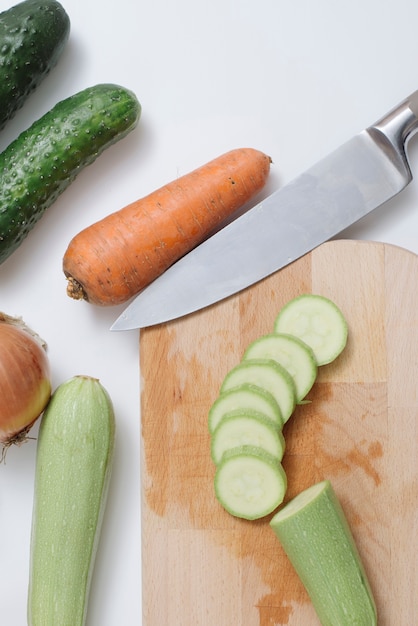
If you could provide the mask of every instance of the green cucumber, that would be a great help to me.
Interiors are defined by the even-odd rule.
[[[0,174],[2,183],[0,187],[0,263],[4,262],[19,246],[47,209],[70,184],[84,167],[90,164],[108,147],[124,137],[137,126],[141,110],[139,102],[132,92],[120,86],[109,84],[99,84],[86,89],[60,102],[25,131],[0,154]]]
[[[253,410],[263,414],[277,424],[278,428],[282,428],[284,423],[280,408],[276,400],[272,394],[264,389],[255,385],[248,383],[244,383],[227,391],[222,392],[213,403],[209,410],[208,421],[209,432],[213,433],[215,429],[223,418],[225,414],[238,409],[247,410]]]
[[[259,519],[273,512],[283,501],[287,487],[287,478],[281,463],[274,457],[263,450],[254,446],[240,446],[226,451],[217,469],[214,482],[216,497],[225,510],[232,515],[240,518],[250,520]]]
[[[0,13],[0,130],[7,123],[22,106],[28,97],[56,64],[64,48],[70,34],[70,20],[62,5],[54,0],[26,0]]]
[[[279,312],[274,323],[274,332],[289,334],[298,337],[312,348],[318,365],[324,365],[330,363],[342,352],[346,345],[348,333],[348,325],[341,311],[334,302],[323,296],[311,294],[303,294],[288,302]]]
[[[325,480],[305,490],[288,503],[272,518],[270,525],[280,541],[292,564],[309,594],[322,626],[375,626],[377,622],[375,601],[359,553],[343,510],[330,482]]]
[[[276,361],[269,359],[249,359],[240,363],[228,372],[223,381],[221,387],[221,393],[244,383],[249,383],[254,384],[271,393],[275,398],[280,408],[284,422],[285,424],[293,412],[296,405],[296,391],[294,382],[290,374]]]
[[[264,415],[256,411],[251,410],[239,409],[226,414],[216,428],[212,435],[211,444],[211,455],[214,462],[217,466],[221,461],[224,453],[229,449],[247,445],[255,446],[264,450],[280,461],[282,460],[285,448],[285,442],[282,430],[278,428],[277,424],[273,422]]]
[[[299,404],[311,389],[316,379],[317,373],[317,365],[313,351],[308,345],[298,338],[287,334],[272,333],[261,337],[257,339],[250,344],[244,354],[244,360],[258,358],[264,358],[277,360],[291,375],[294,379],[296,390],[296,400]]]
[[[28,626],[84,626],[86,618],[90,585],[106,500],[112,465],[115,430],[115,420],[112,404],[108,394],[97,379],[83,376],[77,376],[57,387],[44,414],[40,425],[37,450],[31,542],[28,605]]]

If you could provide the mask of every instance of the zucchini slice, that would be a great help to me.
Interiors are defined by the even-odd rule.
[[[273,512],[282,503],[287,487],[287,478],[281,463],[271,455],[259,448],[252,446],[243,446],[226,451],[218,467],[215,477],[215,493],[217,498],[226,511],[237,517],[250,520],[259,519]]]
[[[299,404],[311,389],[316,379],[317,373],[317,364],[312,348],[300,339],[292,335],[280,333],[272,333],[259,338],[249,345],[244,354],[244,360],[255,358],[264,358],[276,360],[279,363],[290,373],[295,383],[296,391],[296,400]]]
[[[212,434],[215,429],[223,418],[225,414],[238,409],[253,410],[263,414],[277,424],[278,427],[282,428],[284,421],[278,403],[272,394],[264,389],[255,385],[248,383],[244,383],[232,389],[222,392],[214,402],[210,408],[208,418],[208,424],[209,430]]]
[[[269,359],[249,359],[240,363],[231,370],[226,376],[221,386],[221,393],[244,383],[252,383],[270,392],[275,398],[280,408],[284,422],[285,424],[293,412],[296,405],[296,393],[295,384],[290,374],[276,361]]]
[[[255,411],[240,409],[226,414],[218,425],[213,433],[211,443],[211,453],[213,461],[217,466],[221,461],[224,453],[230,449],[246,445],[252,445],[262,449],[269,453],[280,461],[282,460],[285,448],[285,442],[282,430],[278,428],[276,424],[262,414]]]
[[[347,323],[341,311],[334,302],[323,296],[311,294],[303,294],[288,302],[280,311],[274,323],[274,331],[278,333],[290,334],[298,337],[311,347],[319,366],[330,363],[342,352],[346,345],[348,333]]]

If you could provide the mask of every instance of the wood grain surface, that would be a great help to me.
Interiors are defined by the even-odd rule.
[[[229,516],[215,499],[213,489],[214,466],[211,460],[207,416],[225,374],[239,362],[248,343],[271,330],[279,309],[291,298],[307,291],[331,297],[343,311],[349,324],[349,340],[345,351],[334,364],[322,367],[309,397],[312,403],[300,406],[284,428],[287,447],[283,463],[288,476],[287,500],[316,481],[329,477],[344,507],[372,586],[378,608],[379,626],[418,624],[416,539],[418,526],[418,256],[402,249],[380,243],[338,241],[326,243],[293,264],[234,297],[185,318],[140,331],[142,470],[143,626],[317,626],[319,622],[306,593],[268,524],[270,517],[252,523]]]

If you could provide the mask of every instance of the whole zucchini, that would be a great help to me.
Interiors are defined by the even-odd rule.
[[[135,95],[130,91],[120,86],[109,84],[99,84],[86,89],[61,101],[29,128],[20,134],[0,155],[0,263],[4,262],[18,247],[47,209],[70,184],[84,167],[91,163],[108,147],[124,137],[137,125],[141,111],[141,107]]]
[[[69,37],[70,29],[70,22],[69,17],[60,3],[54,0],[26,0],[0,13],[0,128],[1,130],[21,107],[29,95],[41,82],[57,62]]]
[[[76,376],[57,387],[42,418],[38,436],[31,542],[28,605],[28,626],[81,626],[85,624],[91,578],[96,554],[111,472],[114,445],[115,425],[113,408],[109,395],[97,379],[83,376]]]

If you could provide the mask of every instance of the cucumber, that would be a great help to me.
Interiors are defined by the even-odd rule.
[[[275,333],[262,336],[254,341],[247,349],[244,354],[244,360],[258,358],[271,359],[275,360],[283,366],[291,375],[295,383],[296,393],[296,402],[300,403],[310,390],[315,382],[317,374],[317,365],[314,354],[311,347],[298,338],[291,335]]]
[[[276,458],[259,448],[252,446],[242,446],[225,452],[216,472],[214,481],[216,497],[227,512],[236,517],[249,520],[259,519],[273,512],[283,501],[287,487],[287,477],[281,464]]]
[[[305,294],[295,298],[286,304],[279,312],[274,323],[274,332],[289,334],[298,337],[311,347],[319,366],[330,363],[342,352],[346,345],[348,333],[348,325],[341,311],[334,302],[323,296],[311,294]]]
[[[223,381],[221,387],[221,393],[245,383],[249,383],[254,384],[266,390],[272,394],[279,405],[284,423],[286,423],[296,407],[296,391],[294,382],[290,374],[278,363],[271,359],[249,359],[240,363],[228,372]]]
[[[0,131],[23,105],[26,100],[56,64],[69,37],[70,29],[70,20],[62,5],[54,0],[26,0],[0,13]]]
[[[272,519],[270,524],[309,594],[322,626],[375,626],[377,622],[375,601],[353,537],[343,510],[330,482],[326,480],[316,484],[302,492],[281,509]]]
[[[131,91],[120,86],[109,84],[100,84],[88,88],[60,102],[25,131],[0,154],[0,172],[2,183],[0,187],[0,263],[2,263],[18,248],[45,211],[70,184],[84,167],[90,164],[108,147],[124,137],[136,127],[142,109],[136,97]]]
[[[274,456],[277,460],[281,461],[284,454],[285,442],[282,430],[273,422],[264,415],[256,411],[239,409],[226,414],[216,428],[212,435],[211,444],[211,455],[214,462],[217,466],[221,461],[224,453],[231,448],[235,448],[246,445],[252,445],[262,449]]]
[[[238,409],[244,409],[253,410],[263,414],[268,418],[277,424],[278,428],[282,428],[284,423],[280,408],[276,400],[272,394],[264,389],[255,385],[248,383],[244,383],[232,389],[222,392],[213,403],[209,410],[208,421],[209,432],[213,433],[215,429],[223,418],[225,414]]]
[[[38,437],[31,539],[29,587],[28,602],[28,626],[84,626],[85,622],[91,578],[101,528],[111,471],[114,447],[115,423],[113,408],[109,396],[98,380],[83,376],[77,376],[57,387],[42,418]]]

